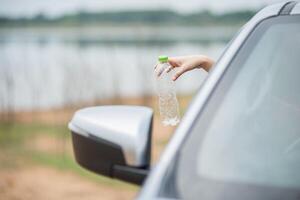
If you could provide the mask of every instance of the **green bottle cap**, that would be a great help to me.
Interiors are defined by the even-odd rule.
[[[159,62],[164,63],[164,62],[168,62],[168,56],[162,55],[158,57]]]

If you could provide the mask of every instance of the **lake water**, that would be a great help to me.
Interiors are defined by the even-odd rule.
[[[128,26],[116,27],[112,26],[96,27],[68,27],[8,28],[0,28],[0,110],[28,110],[60,107],[72,104],[88,102],[95,100],[116,97],[128,97],[155,94],[153,71],[158,55],[163,54],[173,56],[193,54],[205,54],[217,59],[228,41],[238,29],[237,27],[158,27]],[[181,77],[176,83],[178,94],[189,94],[195,92],[207,75],[204,71],[198,70]]]

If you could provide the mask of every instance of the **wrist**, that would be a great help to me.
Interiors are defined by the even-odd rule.
[[[207,56],[203,55],[199,55],[199,60],[198,67],[199,69],[203,68],[204,70],[208,72],[214,63],[214,61],[210,58]]]

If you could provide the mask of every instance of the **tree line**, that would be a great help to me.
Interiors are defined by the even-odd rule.
[[[76,13],[65,15],[59,17],[53,18],[48,17],[43,14],[39,14],[33,17],[29,18],[23,18],[25,17],[18,18],[0,17],[0,26],[11,25],[75,25],[98,24],[150,24],[158,25],[162,24],[175,25],[218,25],[223,24],[227,25],[236,24],[240,24],[244,23],[250,19],[256,12],[252,10],[247,10],[223,13],[221,14],[214,13],[207,10],[192,13],[184,14],[180,13],[170,10],[145,10],[143,11],[121,11],[99,12],[92,12],[80,11]]]

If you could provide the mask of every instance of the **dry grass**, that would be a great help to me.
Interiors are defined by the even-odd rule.
[[[135,195],[136,191],[123,188],[119,188],[117,189],[103,184],[95,183],[69,172],[64,172],[51,168],[43,166],[32,166],[19,169],[20,170],[6,170],[0,172],[0,197],[4,200],[41,200],[39,199],[49,200],[66,199],[79,200],[83,199],[88,200],[94,200],[105,199],[109,200],[120,199],[132,199]]]

